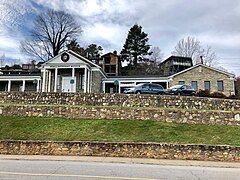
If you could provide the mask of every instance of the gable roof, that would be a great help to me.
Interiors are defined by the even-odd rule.
[[[101,67],[91,61],[84,57],[78,54],[71,50],[66,50],[68,51],[64,51],[60,53],[56,56],[50,59],[41,65],[41,67],[42,67],[50,63],[60,57],[63,53],[67,53],[74,56],[78,59],[88,64],[93,67],[101,68]]]
[[[191,70],[200,66],[207,68],[220,73],[227,75],[234,78],[234,74],[223,71],[219,69],[215,68],[202,64],[197,64],[193,66],[177,73],[170,76],[168,77],[173,77],[181,74]]]

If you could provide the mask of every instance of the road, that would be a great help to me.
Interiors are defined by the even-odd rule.
[[[231,180],[240,179],[240,168],[209,167],[176,165],[150,164],[125,163],[99,162],[90,162],[68,161],[59,161],[37,160],[14,160],[0,159],[0,179],[3,180],[23,180],[28,179],[41,180],[45,179],[52,180],[63,180],[70,179],[68,180],[81,179],[87,180],[102,179],[106,179],[113,180],[117,179],[124,180],[128,179],[131,180],[139,180],[143,179],[150,180],[156,179],[165,180],[167,179],[172,180],[183,180],[188,179],[195,180],[205,180],[209,179],[213,180],[226,179],[226,180],[231,179]]]

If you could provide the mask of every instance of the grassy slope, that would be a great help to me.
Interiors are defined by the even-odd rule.
[[[216,144],[240,145],[240,126],[208,125],[195,125],[183,124],[165,123],[153,121],[140,121],[118,120],[88,120],[56,118],[10,117],[0,117],[0,140],[40,140],[73,141],[78,141],[82,140],[91,141],[119,141],[142,142],[153,142],[190,144]]]

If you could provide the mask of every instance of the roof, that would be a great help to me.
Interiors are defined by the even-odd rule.
[[[193,66],[177,73],[170,76],[171,77],[173,77],[186,72],[191,70],[200,66],[210,69],[214,71],[216,71],[220,73],[225,74],[231,77],[234,77],[234,74],[229,73],[216,68],[211,67],[203,64],[197,64]]]
[[[171,56],[169,57],[165,60],[160,63],[160,64],[165,63],[165,62],[170,60],[174,58],[180,58],[192,61],[192,58],[190,57],[176,56]]]
[[[108,53],[107,53],[103,55],[102,56],[102,57],[110,55],[118,56],[118,55],[111,52],[110,52]]]
[[[167,76],[158,76],[160,75],[156,76],[158,75],[150,76],[148,76],[144,75],[146,76],[140,75],[141,76],[137,75],[139,76],[114,76],[103,79],[103,81],[113,81],[117,79],[118,80],[123,80],[121,81],[128,80],[137,80],[141,79],[150,80],[167,80],[170,78]]]
[[[76,57],[86,63],[91,65],[92,66],[96,67],[101,68],[101,67],[91,61],[84,57],[78,54],[71,50],[67,50],[65,51],[64,51],[60,53],[56,56],[50,59],[41,65],[42,66],[43,66],[58,58],[59,57],[64,53],[68,53]]]

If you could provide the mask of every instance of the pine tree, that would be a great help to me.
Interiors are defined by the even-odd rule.
[[[127,61],[129,66],[135,66],[139,64],[137,63],[143,62],[146,60],[145,56],[150,55],[151,55],[151,52],[149,52],[150,48],[150,46],[148,43],[148,34],[142,31],[142,27],[136,24],[132,27],[131,27],[128,33],[128,35],[122,50],[120,54],[121,54],[121,60],[123,61]]]

